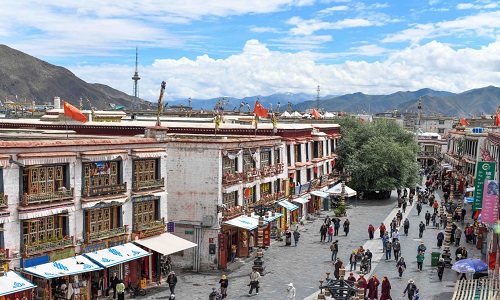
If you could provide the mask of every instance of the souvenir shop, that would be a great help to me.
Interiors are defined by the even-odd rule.
[[[7,272],[2,272],[0,275],[0,300],[23,300],[34,299],[32,295],[36,287],[36,286],[24,278],[14,271],[9,271]]]
[[[236,257],[250,257],[250,250],[251,245],[256,245],[255,240],[257,233],[253,231],[258,227],[258,219],[253,218],[246,215],[241,215],[237,217],[224,222],[221,230],[227,240],[226,245],[226,256],[227,261],[231,261],[231,255],[233,247],[236,247]],[[253,243],[248,239],[253,238]]]
[[[281,214],[282,212],[281,221],[281,228],[283,228],[286,230],[290,228],[290,225],[294,224],[298,222],[298,212],[296,211],[299,207],[296,205],[286,200],[282,200],[278,202],[278,205],[281,206]]]

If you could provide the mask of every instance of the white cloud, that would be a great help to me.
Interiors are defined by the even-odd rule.
[[[251,26],[250,29],[250,31],[258,33],[264,33],[268,32],[273,33],[278,33],[279,31],[278,29],[271,27],[267,27]]]
[[[365,27],[373,25],[369,20],[359,18],[351,19],[349,18],[334,22],[327,22],[315,19],[304,20],[299,17],[292,17],[288,22],[288,24],[297,26],[290,29],[290,33],[294,35],[310,35],[317,31],[322,30],[338,30],[346,28],[359,27]]]
[[[458,10],[463,9],[471,9],[475,7],[475,5],[471,3],[461,3],[456,6]]]
[[[342,11],[346,11],[350,8],[348,6],[344,5],[340,6],[335,6],[324,9],[319,11],[318,14],[319,15],[329,15],[335,12]]]
[[[420,46],[409,47],[401,51],[393,51],[386,60],[371,63],[364,61],[354,61],[350,60],[340,64],[329,64],[319,63],[319,55],[309,51],[290,53],[269,50],[266,45],[251,39],[245,45],[242,52],[223,59],[214,59],[205,54],[194,59],[158,59],[152,65],[139,67],[141,96],[153,101],[158,97],[159,85],[163,79],[167,82],[166,99],[192,97],[198,99],[204,99],[225,96],[237,97],[272,94],[279,91],[314,93],[315,87],[319,84],[324,94],[340,94],[358,92],[373,94],[390,93],[402,90],[415,90],[426,87],[438,90],[458,92],[490,85],[497,85],[500,80],[499,66],[500,56],[500,41],[478,49],[464,48],[457,50],[436,41]],[[77,66],[70,68],[76,75],[88,81],[104,83],[129,93],[132,93],[132,83],[133,67],[120,65],[116,66],[104,65],[99,67]],[[367,53],[380,52],[387,50],[374,45],[367,45],[353,50]]]

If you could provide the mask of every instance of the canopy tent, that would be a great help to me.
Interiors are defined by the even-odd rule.
[[[281,117],[286,118],[290,117],[290,113],[287,111],[285,111],[282,115],[281,113]]]
[[[311,200],[305,197],[300,197],[298,198],[292,199],[293,202],[296,202],[302,204],[308,203]]]
[[[325,198],[329,196],[330,196],[330,194],[326,192],[320,191],[312,191],[310,194],[321,197],[321,198]]]
[[[268,211],[264,217],[264,221],[266,222],[270,222],[275,220],[283,215],[283,214],[274,212],[274,217],[271,212]],[[259,215],[256,215],[254,212],[253,214],[252,212],[251,217],[258,220],[259,219]]]
[[[36,286],[18,274],[14,271],[9,271],[5,273],[4,272],[4,276],[0,277],[0,296],[3,296],[23,291],[30,289],[37,287]]]
[[[152,237],[142,239],[138,239],[133,242],[140,245],[159,253],[164,255],[168,255],[174,253],[197,246],[197,244],[176,236],[170,233],[163,233],[163,234]]]
[[[297,209],[298,207],[298,206],[286,200],[281,200],[283,201],[278,202],[279,205],[286,208],[287,210],[292,211]]]
[[[326,191],[331,194],[340,196],[341,195],[342,187],[342,183],[338,183],[338,184]],[[344,196],[349,197],[356,196],[357,194],[357,192],[346,185],[344,187]]]
[[[42,278],[48,279],[60,277],[94,271],[103,269],[102,267],[91,261],[86,257],[82,255],[77,256],[68,258],[39,265],[31,267],[26,268],[25,267],[23,271]]]
[[[254,218],[246,216],[247,215],[242,215],[235,218],[224,222],[224,224],[225,224],[237,227],[248,230],[252,230],[258,227],[258,220]]]
[[[152,254],[131,243],[125,243],[127,244],[120,245],[105,249],[100,250],[93,252],[82,254],[87,257],[99,265],[106,268],[113,266],[143,257],[151,255]]]
[[[323,116],[323,118],[334,118],[335,116],[333,113],[329,112],[325,112]]]
[[[301,118],[302,116],[299,112],[295,111],[292,113],[291,113],[290,117],[295,118]]]

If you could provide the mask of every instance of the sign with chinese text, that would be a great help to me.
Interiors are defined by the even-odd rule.
[[[475,210],[482,209],[482,205],[484,185],[485,180],[493,180],[495,173],[495,162],[478,162],[476,174],[476,180],[474,198],[473,209]]]
[[[482,204],[481,219],[481,223],[492,223],[496,224],[498,221],[498,197],[499,193],[498,182],[494,180],[484,180],[484,188]]]

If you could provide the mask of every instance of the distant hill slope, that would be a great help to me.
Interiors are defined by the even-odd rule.
[[[58,96],[63,100],[65,100],[77,106],[79,105],[79,99],[82,98],[84,107],[88,107],[86,99],[90,100],[93,106],[99,109],[107,108],[109,103],[131,107],[133,97],[122,92],[105,85],[88,83],[75,76],[72,72],[62,67],[56,66],[4,45],[0,45],[0,100],[3,102],[6,98],[15,102],[26,104],[36,99],[36,104],[53,103],[54,96]],[[138,103],[145,103],[142,99]]]

